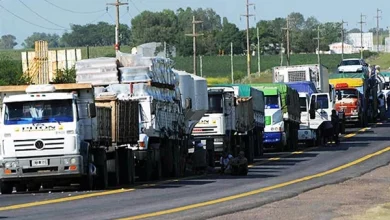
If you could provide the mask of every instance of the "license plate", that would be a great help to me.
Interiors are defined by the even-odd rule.
[[[48,164],[48,160],[32,160],[32,166],[36,166],[34,167],[39,166],[47,166]]]

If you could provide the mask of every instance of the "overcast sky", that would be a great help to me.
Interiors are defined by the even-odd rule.
[[[43,32],[63,34],[70,23],[79,24],[84,24],[92,22],[105,21],[114,24],[115,10],[111,6],[106,14],[106,4],[112,0],[0,0],[0,36],[6,34],[11,34],[17,37],[17,41],[19,45],[30,35],[34,32]],[[361,12],[366,16],[366,23],[365,30],[376,26],[376,9],[379,8],[383,11],[380,25],[383,29],[390,25],[390,5],[388,0],[372,0],[368,1],[360,0],[328,0],[324,1],[314,0],[253,0],[249,2],[256,4],[256,9],[251,8],[251,13],[257,16],[251,19],[251,27],[257,20],[271,20],[277,17],[285,17],[292,12],[301,12],[305,17],[314,16],[320,21],[325,22],[329,21],[336,22],[343,19],[348,22],[347,29],[357,28]],[[241,29],[245,28],[245,19],[240,19],[240,15],[246,13],[245,8],[246,0],[131,0],[121,0],[129,3],[129,13],[125,5],[121,7],[121,22],[130,25],[130,19],[145,10],[158,11],[165,9],[175,10],[181,7],[201,8],[212,8],[222,17],[227,17],[229,21],[235,23]]]

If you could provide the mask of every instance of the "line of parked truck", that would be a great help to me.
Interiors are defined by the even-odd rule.
[[[145,181],[167,177],[176,177],[184,174],[187,160],[193,151],[194,141],[206,142],[205,146],[217,159],[224,151],[236,155],[243,150],[249,162],[253,162],[255,157],[263,154],[265,148],[274,148],[280,151],[296,150],[300,141],[312,146],[324,143],[323,132],[331,126],[331,110],[336,109],[339,113],[342,128],[346,122],[356,122],[359,126],[363,126],[377,117],[376,93],[380,90],[374,77],[364,73],[357,74],[347,73],[329,75],[327,68],[321,65],[309,65],[278,67],[273,68],[273,83],[257,84],[236,84],[208,86],[204,78],[174,69],[170,59],[118,53],[117,58],[102,58],[79,61],[76,65],[77,73],[77,83],[15,86],[0,86],[0,189],[3,194],[12,193],[13,189],[20,192],[77,184],[85,190],[103,189],[111,185],[134,183],[136,179]]]

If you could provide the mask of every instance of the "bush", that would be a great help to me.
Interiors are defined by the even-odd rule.
[[[75,67],[70,68],[72,69],[67,69],[59,70],[56,75],[57,76],[53,79],[53,83],[75,83],[76,81],[76,72]]]
[[[0,55],[0,85],[15,85],[28,84],[29,80],[28,78],[23,76],[22,67],[20,62],[19,61],[11,60],[10,56],[4,55]]]

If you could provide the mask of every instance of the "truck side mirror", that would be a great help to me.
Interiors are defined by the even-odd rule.
[[[185,103],[185,108],[188,109],[192,109],[192,99],[190,98],[186,98]]]
[[[95,118],[96,116],[96,108],[95,103],[88,103],[87,107],[88,115],[89,118]]]
[[[310,115],[310,119],[315,119],[315,109],[316,103],[312,102],[310,105],[309,113]]]

